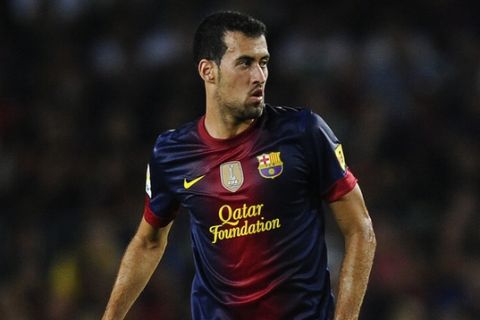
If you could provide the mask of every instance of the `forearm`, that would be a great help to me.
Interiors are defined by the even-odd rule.
[[[373,261],[376,244],[375,237],[371,227],[362,232],[358,232],[346,237],[345,244],[345,256],[342,265],[339,280],[335,316],[334,320],[353,320],[358,319],[360,309],[366,290],[369,276]]]
[[[102,320],[119,319],[123,319],[132,305],[146,285],[157,266],[164,252],[166,244],[166,240],[160,243],[151,243],[144,240],[136,235],[130,243],[123,257],[117,277],[104,315]]]

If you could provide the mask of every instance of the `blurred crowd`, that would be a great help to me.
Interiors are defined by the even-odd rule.
[[[221,9],[233,9],[247,12],[263,20],[269,28],[268,44],[272,56],[266,101],[275,105],[309,106],[324,117],[342,141],[349,166],[359,179],[374,223],[379,245],[361,319],[378,320],[480,320],[480,203],[479,199],[480,79],[480,28],[474,11],[453,1],[422,0],[394,5],[383,2],[345,1],[328,2],[276,1],[215,1],[95,0],[11,0],[0,3],[0,318],[8,320],[39,319],[99,319],[107,301],[123,252],[142,216],[146,165],[157,134],[200,116],[204,110],[203,86],[191,57],[191,40],[196,27],[205,14]],[[175,222],[166,255],[152,279],[127,319],[189,319],[189,292],[193,275],[188,213],[182,211]],[[344,246],[334,223],[328,222],[329,259],[334,282]]]

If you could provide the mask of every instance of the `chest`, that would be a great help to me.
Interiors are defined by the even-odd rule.
[[[304,148],[295,137],[272,139],[264,137],[255,141],[249,141],[233,147],[217,148],[206,148],[177,160],[177,165],[179,169],[167,177],[173,192],[180,203],[191,212],[195,219],[208,219],[209,212],[218,212],[219,208],[226,205],[233,209],[261,205],[268,210],[291,204],[295,200],[306,197],[310,181],[308,160]]]

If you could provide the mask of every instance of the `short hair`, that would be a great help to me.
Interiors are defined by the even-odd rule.
[[[246,14],[233,11],[220,11],[207,16],[200,24],[197,29],[194,37],[193,48],[193,58],[196,65],[203,59],[213,60],[219,65],[222,58],[226,51],[227,47],[224,41],[225,33],[229,31],[237,31],[241,32],[247,36],[253,38],[259,37],[266,34],[267,30],[264,23]]]

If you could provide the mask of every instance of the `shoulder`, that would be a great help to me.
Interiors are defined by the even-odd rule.
[[[300,116],[305,113],[309,111],[309,109],[305,107],[291,106],[275,106],[267,104],[266,103],[265,109],[267,114],[272,117],[279,117],[279,118],[283,117]]]
[[[163,153],[170,152],[185,144],[193,142],[198,139],[198,135],[197,126],[198,119],[187,123],[175,129],[171,129],[163,132],[157,136],[154,146],[153,151],[155,157]]]
[[[336,140],[336,139],[335,135],[330,127],[324,119],[319,115],[311,111],[310,110],[308,125],[308,130],[320,132],[325,136],[331,139]]]
[[[312,130],[319,129],[326,134],[330,134],[331,132],[330,128],[322,117],[307,107],[279,106],[275,106],[267,105],[266,108],[267,116],[269,121],[280,124],[290,126],[304,133],[312,132]]]
[[[271,126],[280,127],[288,130],[288,129],[304,131],[308,120],[309,109],[305,107],[285,106],[278,106],[266,105],[265,110],[267,123]]]
[[[325,120],[318,114],[314,112],[308,107],[299,107],[273,106],[267,105],[267,116],[269,124],[269,127],[283,134],[290,133],[307,140],[308,144],[310,144],[316,141],[327,141],[331,146],[338,144],[339,142],[335,134]]]

